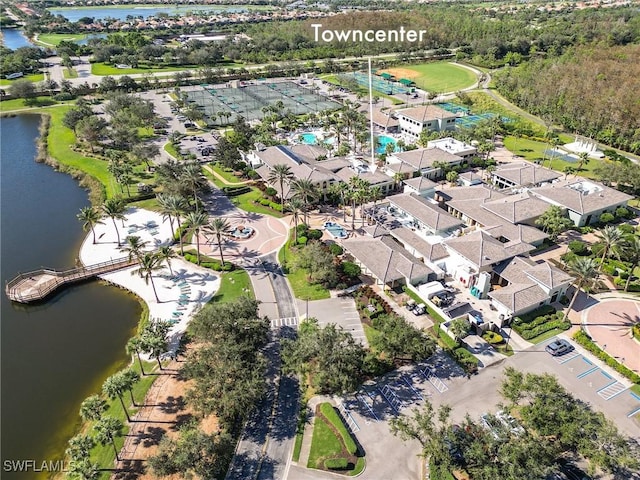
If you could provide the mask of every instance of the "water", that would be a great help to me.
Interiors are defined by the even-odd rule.
[[[382,135],[378,137],[378,142],[379,146],[375,149],[377,154],[381,154],[386,153],[386,148],[388,144],[393,144],[394,146],[394,152],[398,151],[398,147],[396,145],[396,141],[394,138],[383,135]]]
[[[312,133],[304,133],[300,135],[303,144],[310,145],[317,145],[318,143],[318,139],[316,135]]]
[[[247,7],[228,5],[182,5],[180,6],[132,6],[124,8],[113,7],[69,8],[50,8],[49,11],[54,15],[61,15],[72,22],[76,22],[83,17],[89,17],[95,20],[102,20],[106,18],[111,18],[119,20],[125,20],[130,16],[147,18],[151,16],[155,16],[159,13],[166,13],[171,16],[178,15],[184,15],[188,12],[243,12],[247,11]]]
[[[15,50],[21,47],[32,47],[34,46],[25,35],[23,31],[19,29],[12,28],[10,29],[2,29],[2,42],[4,46],[12,50]]]
[[[93,34],[87,35],[84,39],[75,41],[78,45],[87,45],[90,40],[95,39],[102,39],[107,38],[108,34],[105,34],[99,33],[97,34]]]
[[[60,458],[79,420],[78,411],[81,401],[93,392],[98,391],[105,378],[128,361],[124,349],[127,340],[132,334],[141,313],[139,303],[121,290],[93,281],[63,291],[42,305],[22,306],[10,303],[3,290],[1,294],[1,336],[2,414],[1,418],[2,464],[7,460],[31,459],[39,462]],[[1,276],[3,285],[18,272],[45,266],[59,268],[72,267],[84,234],[75,216],[79,208],[88,205],[87,195],[72,178],[45,165],[34,162],[35,148],[34,141],[38,134],[39,116],[24,115],[13,118],[0,118],[0,188]],[[33,472],[8,472],[3,468],[2,479],[23,480],[38,478]]]

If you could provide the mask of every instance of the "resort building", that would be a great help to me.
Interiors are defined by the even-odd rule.
[[[386,199],[388,203],[387,211],[397,219],[395,220],[402,225],[419,232],[423,235],[429,236],[434,235],[446,237],[463,226],[463,222],[451,215],[446,211],[423,197],[416,194],[400,194],[391,196]]]
[[[529,162],[519,162],[515,163],[510,163],[498,166],[496,170],[492,172],[491,177],[493,183],[496,188],[501,189],[524,187],[538,187],[557,179],[563,176],[559,173],[554,171]]]
[[[373,114],[372,121],[375,126],[381,129],[386,133],[394,133],[398,131],[399,121],[395,115],[390,110],[383,111],[379,108],[373,108]],[[368,111],[366,113],[367,120],[371,120],[371,117]]]
[[[403,187],[403,191],[405,194],[409,194],[413,193],[425,197],[434,197],[435,191],[437,184],[433,181],[423,176],[418,176],[407,179],[402,182]]]
[[[423,148],[419,149],[394,153],[388,156],[384,167],[385,173],[390,176],[396,176],[398,173],[403,179],[421,175],[433,180],[442,176],[442,166],[446,165],[449,167],[460,165],[466,160],[459,156],[438,148]]]
[[[451,137],[447,137],[445,138],[428,141],[427,148],[437,148],[463,158],[463,159],[468,160],[477,155],[477,151],[476,147]]]
[[[425,105],[396,111],[399,124],[399,132],[410,140],[416,140],[420,135],[423,130],[436,131],[454,130],[456,119],[455,115],[435,105]]]
[[[532,189],[530,194],[552,205],[556,205],[566,209],[570,218],[578,227],[597,222],[602,214],[607,212],[613,214],[619,207],[627,207],[628,201],[634,197],[594,181],[577,178],[569,180],[559,180],[547,186]]]

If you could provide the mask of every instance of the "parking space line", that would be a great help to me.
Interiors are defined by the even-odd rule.
[[[594,372],[600,369],[596,366],[586,371],[581,373],[582,374],[577,375],[577,378],[580,379],[584,378]]]
[[[585,362],[590,365],[594,365],[593,364],[590,360],[583,356],[582,358],[584,362]]]
[[[563,364],[568,362],[572,360],[581,355],[579,352],[575,352],[572,356],[568,357],[557,357],[556,360],[559,364]]]
[[[627,418],[630,418],[634,416],[638,413],[640,413],[640,407],[638,407],[638,408],[634,410],[629,414],[628,413]]]

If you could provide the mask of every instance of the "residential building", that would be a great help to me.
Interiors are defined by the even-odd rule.
[[[399,132],[406,136],[411,140],[416,140],[420,135],[423,130],[436,131],[454,130],[456,118],[454,114],[434,105],[427,105],[425,106],[413,107],[396,111],[399,124]]]
[[[427,148],[438,148],[442,150],[461,157],[466,160],[469,160],[477,155],[477,150],[474,146],[451,137],[444,138],[428,141]]]
[[[491,174],[491,178],[495,187],[501,189],[523,187],[537,187],[551,182],[561,177],[560,173],[554,171],[529,162],[516,162],[499,165]]]

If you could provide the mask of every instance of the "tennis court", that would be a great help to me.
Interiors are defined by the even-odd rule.
[[[414,89],[410,87],[407,87],[395,81],[385,79],[378,76],[372,76],[372,88],[377,91],[386,94],[391,95],[411,93]],[[369,87],[369,79],[367,74],[360,72],[343,73],[343,75],[353,77],[361,87],[368,89]]]
[[[497,114],[488,112],[486,113],[476,114],[472,115],[468,115],[456,118],[456,126],[463,128],[470,128],[479,122],[485,120],[494,118],[498,116]],[[513,120],[508,117],[501,117],[502,123],[508,123]]]
[[[466,114],[470,112],[470,109],[453,103],[447,102],[443,102],[436,105],[443,109],[447,111],[455,114],[459,113],[463,113]]]
[[[244,117],[247,121],[260,120],[269,112],[265,112],[265,107],[274,106],[281,102],[283,113],[288,111],[296,115],[338,109],[341,105],[309,89],[288,81],[282,82],[265,82],[245,85],[237,87],[225,87],[219,88],[205,87],[187,93],[187,100],[196,104],[205,116],[205,120],[209,126],[227,125],[234,122],[240,116]]]

